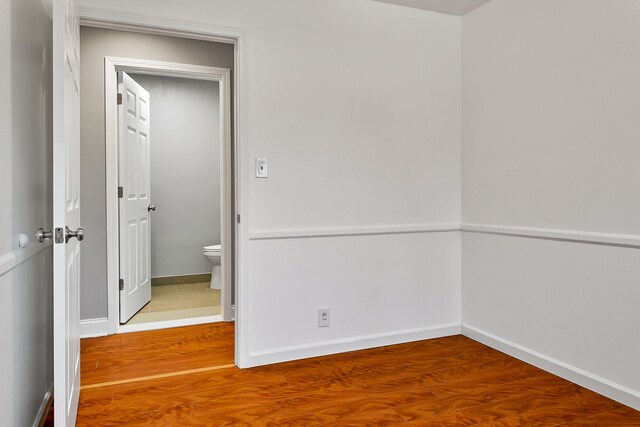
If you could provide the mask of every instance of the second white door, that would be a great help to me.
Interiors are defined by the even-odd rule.
[[[119,107],[119,182],[120,266],[120,323],[125,323],[145,305],[151,300],[151,284],[150,229],[149,213],[152,207],[150,196],[150,126],[149,121],[150,97],[147,91],[124,72],[119,72],[118,77],[121,100]]]

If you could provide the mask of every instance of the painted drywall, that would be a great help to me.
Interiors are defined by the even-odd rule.
[[[638,360],[640,356],[640,340],[636,339],[640,320],[637,304],[640,299],[640,249],[504,236],[463,233],[463,323],[570,366],[638,393],[640,386]],[[621,393],[610,396],[632,405],[633,399],[626,398]]]
[[[104,91],[104,57],[109,56],[174,62],[197,65],[214,66],[233,69],[233,46],[216,43],[93,28],[81,27],[81,136],[82,182],[81,193],[83,198],[82,221],[84,228],[92,235],[83,242],[82,275],[82,301],[81,319],[107,318],[105,186],[105,136]]]
[[[51,246],[35,243],[32,236],[39,227],[51,227],[50,175],[51,171],[51,14],[40,0],[13,0],[4,2],[0,6],[0,89],[4,95],[0,103],[0,128],[3,136],[0,146],[0,273],[0,363],[4,372],[0,383],[0,412],[3,425],[17,427],[33,425],[46,395],[52,384],[52,315]],[[17,238],[20,233],[28,235],[31,241],[26,248],[19,248]],[[14,259],[25,259],[17,265],[10,261]]]
[[[481,6],[489,0],[375,0],[401,6],[409,7],[437,12],[457,15],[462,16]]]
[[[204,273],[211,272],[211,264],[203,257],[203,247],[220,243],[220,133],[219,84],[211,81],[132,74],[130,75],[150,93],[151,155],[151,201],[158,209],[151,214],[151,267],[152,277],[160,277]]]
[[[3,59],[0,63],[0,90],[4,93],[11,93],[12,57],[11,14],[11,2],[1,2],[0,7],[0,54]],[[4,204],[2,209],[0,209],[0,235],[4,237],[0,241],[0,253],[3,254],[10,252],[13,248],[11,236],[12,230],[12,209]],[[0,97],[0,132],[2,132],[2,138],[10,141],[12,130],[12,101],[11,97]],[[0,187],[0,195],[3,200],[11,200],[13,197],[11,193],[12,187],[12,172],[11,168],[0,168],[0,180],[3,184]],[[0,158],[7,162],[11,158],[12,148],[12,143],[0,143]]]
[[[251,231],[366,226],[398,226],[460,222],[461,55],[461,18],[365,0],[250,0],[241,2],[193,0],[186,3],[147,1],[140,2],[85,0],[80,4],[117,11],[242,28],[247,30],[246,79],[248,98],[245,117],[248,164],[244,165],[250,177],[247,218]],[[315,240],[305,238],[249,242],[249,282],[250,351],[262,353],[317,342],[316,352],[321,354],[323,342],[429,327],[459,321],[459,268],[446,269],[446,274],[427,267],[434,253],[446,265],[459,265],[459,232],[437,236],[420,235],[420,243],[406,243],[410,236],[401,233],[350,240],[333,236]],[[317,330],[317,307],[330,303],[336,323],[321,332]],[[253,158],[269,159],[269,178],[260,180],[253,176]],[[440,304],[448,310],[431,312],[431,302],[442,297]],[[393,251],[407,255],[407,261],[399,261]]]
[[[278,361],[290,358],[290,353],[301,350],[324,352],[323,344],[331,345],[339,342],[430,327],[443,327],[460,323],[460,237],[458,232],[352,236],[321,238],[260,240],[252,242],[249,260],[252,266],[250,312],[257,319],[270,319],[252,324],[251,344],[252,355],[260,362]],[[317,328],[317,310],[321,307],[330,307],[331,316],[329,328]],[[273,328],[286,328],[287,334],[273,334]],[[264,353],[270,355],[274,359],[263,359]],[[284,253],[288,256],[272,256]]]
[[[637,194],[640,171],[636,163],[640,155],[640,121],[638,117],[640,98],[640,29],[637,24],[640,4],[633,0],[610,1],[602,0],[527,1],[493,0],[463,18],[463,223],[640,235],[640,199]],[[464,323],[631,390],[640,395],[640,350],[637,327],[638,323],[640,249],[465,233],[463,239],[463,319]]]
[[[633,0],[610,2],[605,0],[513,1],[492,1],[463,18],[464,50],[464,115],[463,207],[465,222],[487,223],[614,233],[640,234],[640,197],[634,197],[640,177],[637,161],[640,156],[638,108],[640,97],[640,81],[637,77],[640,66],[640,30],[637,25],[640,4]]]

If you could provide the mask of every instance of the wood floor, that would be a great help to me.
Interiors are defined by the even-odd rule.
[[[457,336],[242,370],[229,366],[233,361],[233,324],[219,323],[82,340],[82,386],[77,426],[214,426],[231,425],[262,426],[378,426],[391,425],[426,426],[640,426],[640,413],[464,337]]]

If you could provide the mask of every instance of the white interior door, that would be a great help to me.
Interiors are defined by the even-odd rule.
[[[119,200],[120,236],[120,323],[125,323],[147,303],[151,300],[150,257],[150,229],[149,212],[154,208],[150,203],[150,138],[149,119],[150,97],[147,91],[124,72],[118,72],[118,79],[122,103],[119,107],[119,185],[122,189],[122,196]]]
[[[56,427],[74,426],[78,407],[80,379],[80,341],[79,337],[80,309],[80,266],[81,246],[79,242],[83,237],[83,231],[80,227],[80,148],[79,131],[80,127],[79,104],[79,25],[74,0],[55,0],[53,4],[53,159],[53,218],[54,230],[53,263],[54,285],[54,385],[55,423]]]

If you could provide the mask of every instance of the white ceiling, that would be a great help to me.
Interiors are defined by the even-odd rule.
[[[486,3],[491,0],[373,0],[388,3],[438,12],[462,16],[471,11]]]

